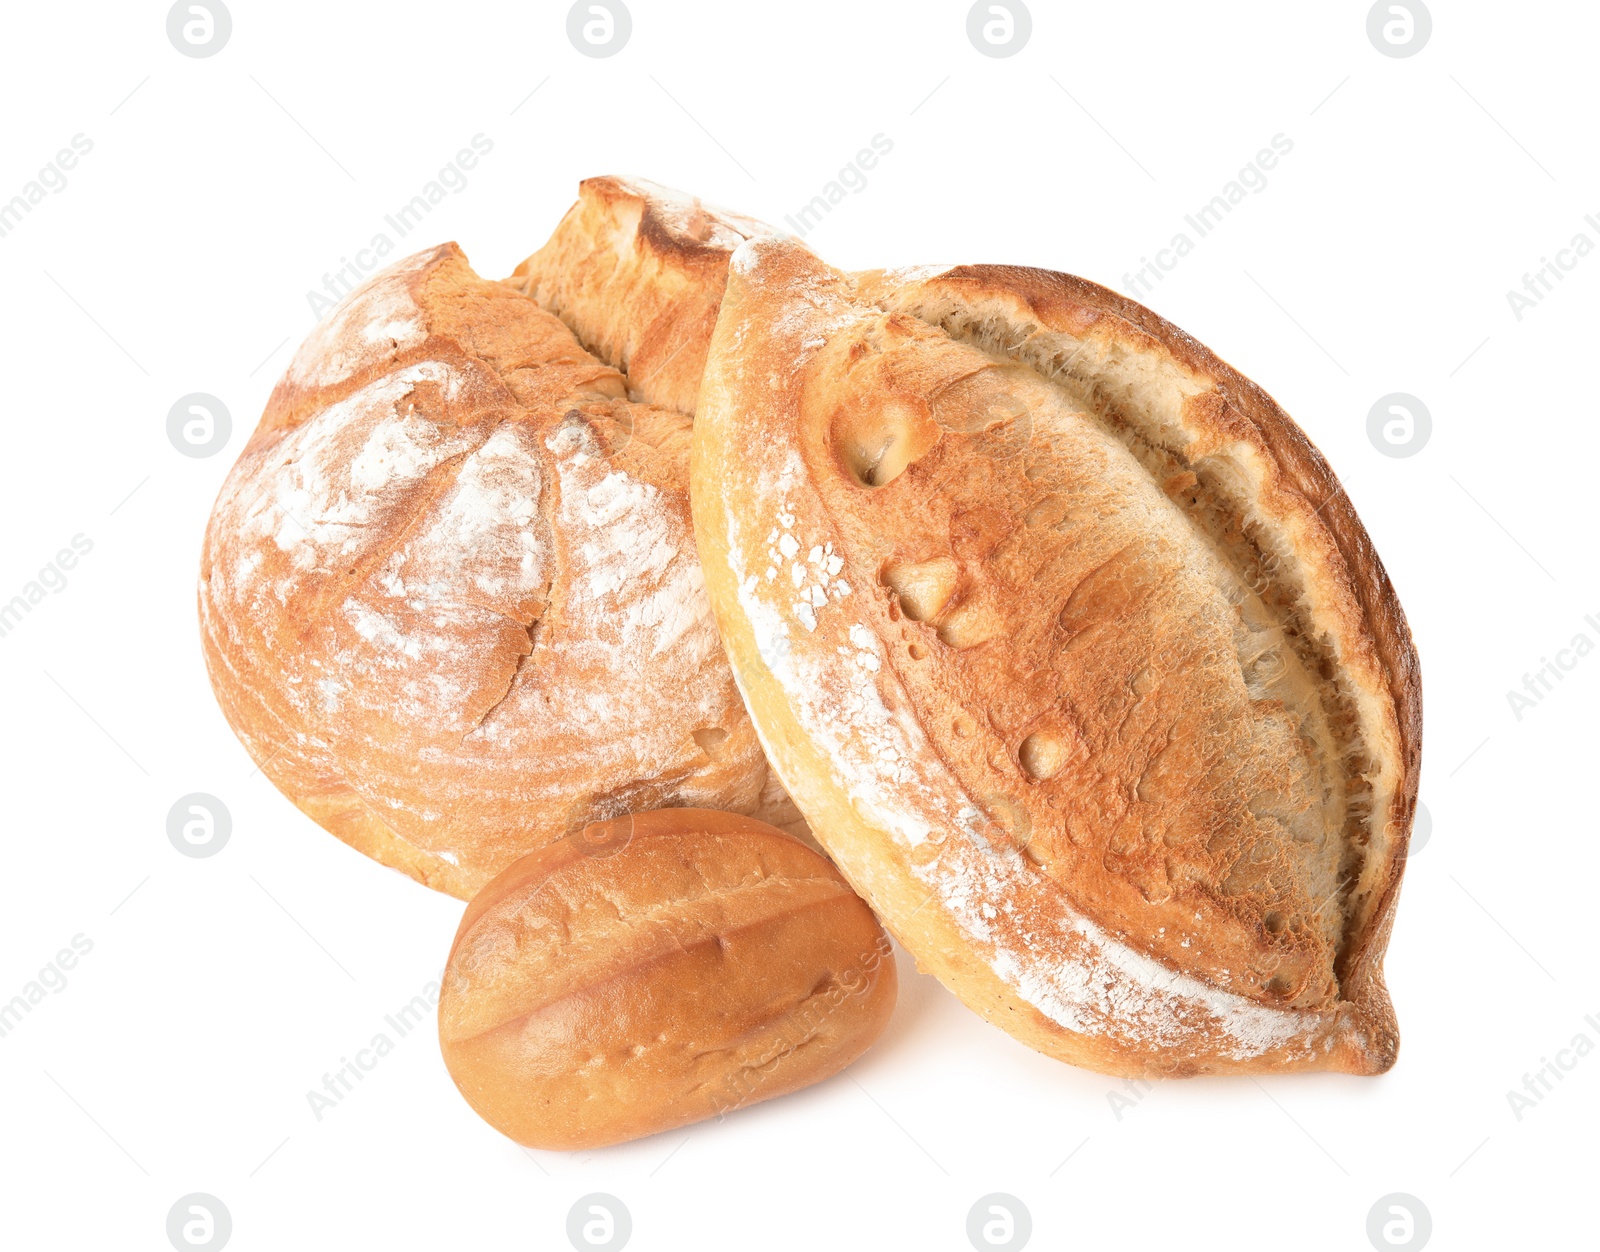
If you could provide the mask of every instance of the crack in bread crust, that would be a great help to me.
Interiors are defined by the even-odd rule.
[[[1142,306],[1079,278],[1014,267],[961,267],[888,289],[892,275],[863,276],[886,306],[906,310],[990,352],[1026,363],[1056,383],[1122,439],[1277,618],[1285,638],[1316,682],[1347,797],[1342,836],[1345,847],[1334,895],[1340,906],[1338,977],[1357,979],[1367,940],[1391,898],[1414,804],[1420,730],[1420,697],[1415,654],[1392,588],[1338,481],[1298,428],[1270,398],[1198,343]],[[1318,532],[1307,546],[1326,568],[1311,569],[1296,550],[1296,530]],[[1361,684],[1386,687],[1390,701],[1361,700]],[[1314,591],[1344,610],[1313,616]],[[996,284],[1012,298],[995,299]]]
[[[933,746],[973,796],[1008,796],[1029,815],[1031,854],[1078,906],[1095,918],[1134,917],[1140,946],[1221,985],[1301,1008],[1337,1002],[1333,963],[1340,917],[1317,916],[1317,903],[1336,893],[1339,851],[1327,827],[1340,816],[1344,796],[1326,759],[1333,747],[1311,685],[1265,608],[1187,529],[1131,456],[1033,375],[942,337],[870,316],[837,332],[817,356],[809,386],[849,422],[878,403],[912,414],[922,405],[938,431],[892,481],[866,490],[838,472],[832,447],[814,434],[829,415],[802,411],[801,451],[842,534],[845,563],[859,571],[887,561],[886,580],[903,560],[950,562],[958,572],[949,600],[916,627],[896,626],[896,600],[888,600],[873,625],[883,636],[920,636],[935,659],[916,665],[897,649],[893,663]],[[1029,778],[1019,765],[1024,740],[1051,759],[1050,777]],[[944,725],[953,704],[982,724],[977,734],[953,736]],[[1276,658],[1270,671],[1233,656],[1243,646]],[[1053,524],[1017,524],[1043,505],[1060,509]],[[1033,424],[1025,441],[1011,436],[1023,413]],[[1018,413],[991,423],[996,408]]]
[[[1258,699],[1288,678],[1288,664],[1278,653],[1287,644],[1321,707],[1315,737],[1328,760],[1319,761],[1319,784],[1341,791],[1343,857],[1323,877],[1316,916],[1337,900],[1339,925],[1325,928],[1331,947],[1341,946],[1346,928],[1355,919],[1350,887],[1361,878],[1371,814],[1370,768],[1357,714],[1341,680],[1335,648],[1313,634],[1300,604],[1305,589],[1289,567],[1291,562],[1271,551],[1239,502],[1240,485],[1225,485],[1232,467],[1225,456],[1213,455],[1190,461],[1180,448],[1165,446],[1133,404],[1119,405],[1094,375],[1094,361],[1081,361],[1090,342],[1081,342],[1060,368],[1053,366],[1061,351],[1051,344],[1028,351],[1043,329],[1033,325],[1009,328],[1019,337],[1006,343],[1002,328],[947,315],[931,323],[1001,360],[1022,361],[1062,387],[1068,396],[1124,443],[1146,471],[1192,522],[1201,538],[1235,574],[1238,583],[1227,591],[1229,601],[1256,620],[1241,623],[1237,641],[1241,677]],[[1092,581],[1130,553],[1126,545],[1086,575],[1067,602],[1069,612]],[[1303,735],[1313,711],[1302,708],[1300,722]],[[1144,776],[1135,790],[1144,798]],[[1050,496],[1031,502],[1048,507]]]
[[[728,255],[745,239],[772,233],[763,223],[719,209],[646,181],[608,176],[586,179],[580,186],[580,197],[545,246],[521,263],[507,282],[559,316],[588,350],[628,375],[630,394],[638,400],[694,413],[709,340],[722,299]]]

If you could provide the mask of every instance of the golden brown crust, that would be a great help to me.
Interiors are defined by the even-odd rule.
[[[555,1150],[606,1146],[725,1113],[821,1081],[850,1063],[882,1032],[894,1005],[896,981],[891,945],[869,910],[825,859],[771,826],[723,813],[679,809],[637,815],[591,826],[513,864],[473,898],[461,922],[444,976],[439,1009],[440,1046],[453,1078],[471,1105],[496,1128],[525,1145]]]
[[[899,938],[967,1002],[1042,1051],[1113,1072],[1388,1068],[1398,1039],[1380,968],[1415,795],[1419,698],[1409,636],[1381,566],[1321,457],[1264,393],[1149,311],[1067,276],[993,266],[844,277],[790,243],[755,243],[738,252],[705,383],[693,468],[697,536],[720,627],[769,755],[825,845]]]
[[[1387,944],[1415,812],[1421,761],[1422,703],[1420,667],[1410,629],[1386,570],[1339,479],[1315,445],[1268,393],[1183,331],[1140,304],[1087,280],[1059,273],[1016,267],[957,267],[944,276],[947,281],[1005,286],[1025,298],[1049,326],[1068,327],[1087,310],[1101,311],[1143,331],[1196,374],[1210,376],[1229,408],[1243,416],[1299,498],[1294,503],[1323,526],[1333,541],[1355,602],[1351,607],[1351,633],[1371,639],[1378,669],[1387,679],[1399,741],[1397,756],[1401,780],[1386,822],[1396,846],[1371,890],[1367,918],[1345,957],[1341,975],[1347,983],[1361,983],[1381,973],[1381,957]],[[1352,998],[1368,998],[1372,992],[1352,985]]]
[[[772,233],[767,226],[643,180],[604,176],[583,180],[579,198],[545,246],[518,266],[509,283],[563,318],[591,352],[628,374],[631,395],[644,401],[693,414],[709,341],[719,311],[729,255],[745,238]]]
[[[1184,417],[1197,451],[1235,441],[1256,446],[1281,480],[1261,492],[1283,521],[1298,523],[1297,541],[1322,557],[1327,617],[1334,620],[1343,645],[1342,664],[1359,670],[1368,685],[1387,688],[1394,742],[1389,753],[1395,778],[1388,812],[1377,817],[1379,831],[1394,845],[1372,863],[1338,972],[1350,998],[1371,1002],[1369,1011],[1384,1019],[1383,1032],[1396,1033],[1381,980],[1381,962],[1395,908],[1415,810],[1421,755],[1422,710],[1420,668],[1409,626],[1385,568],[1342,485],[1319,450],[1267,392],[1178,327],[1137,302],[1079,277],[1022,266],[956,266],[920,282],[901,282],[883,271],[860,276],[868,299],[886,282],[897,289],[890,303],[908,306],[927,299],[922,287],[959,290],[963,303],[981,302],[985,296],[1021,301],[1029,318],[1044,328],[1073,335],[1083,345],[1094,339],[1168,359],[1209,387],[1185,403]]]
[[[626,399],[626,378],[587,353],[558,319],[506,285],[478,279],[454,244],[403,261],[353,294],[300,349],[218,498],[205,540],[198,601],[207,663],[223,711],[265,773],[310,816],[369,856],[464,899],[521,853],[599,818],[668,804],[783,813],[715,635],[690,532],[687,492],[688,417]]]

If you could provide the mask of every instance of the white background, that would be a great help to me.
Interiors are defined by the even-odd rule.
[[[1382,57],[1366,38],[1366,3],[1034,4],[1032,41],[1011,59],[981,57],[965,37],[965,3],[634,3],[631,43],[609,60],[581,57],[565,37],[565,3],[344,4],[234,0],[231,42],[210,59],[180,57],[166,38],[163,3],[6,6],[0,201],[11,197],[80,132],[94,149],[0,244],[5,399],[0,602],[19,592],[75,533],[94,549],[0,644],[6,871],[0,889],[0,1002],[19,992],[79,933],[94,949],[0,1044],[0,1243],[12,1248],[167,1249],[166,1213],[181,1194],[209,1192],[233,1213],[232,1249],[564,1248],[567,1210],[589,1191],[619,1196],[633,1214],[632,1249],[965,1249],[968,1208],[990,1191],[1017,1196],[1033,1215],[1032,1247],[1367,1249],[1366,1216],[1379,1196],[1404,1191],[1427,1205],[1436,1249],[1592,1246],[1600,1052],[1584,1058],[1519,1120],[1506,1095],[1581,1032],[1600,1044],[1600,988],[1593,945],[1597,654],[1518,720],[1505,694],[1581,631],[1600,644],[1592,456],[1598,253],[1518,322],[1505,294],[1600,214],[1594,98],[1595,5],[1434,3],[1431,42],[1411,59]],[[1378,1080],[1327,1076],[1170,1082],[1113,1112],[1115,1081],[1031,1054],[908,966],[890,1031],[847,1075],[727,1119],[602,1152],[526,1153],[479,1122],[452,1088],[430,1028],[409,1036],[320,1123],[305,1098],[441,967],[462,906],[370,863],[311,824],[257,774],[212,701],[197,642],[193,592],[202,529],[217,488],[311,317],[306,296],[479,132],[494,149],[400,251],[455,238],[484,275],[502,276],[543,240],[590,173],[638,173],[775,222],[800,208],[879,132],[894,149],[807,241],[841,267],[948,261],[1021,262],[1073,271],[1116,287],[1280,132],[1293,153],[1145,299],[1259,381],[1298,418],[1345,481],[1398,587],[1423,657],[1427,723],[1422,791],[1433,834],[1410,864],[1387,967],[1404,1039],[1398,1066]],[[179,456],[165,435],[167,409],[189,391],[218,395],[234,415],[231,443],[209,460]],[[209,860],[179,856],[165,835],[168,808],[196,790],[220,796],[233,815],[232,841]],[[1418,395],[1433,413],[1432,441],[1408,460],[1381,456],[1365,434],[1369,407],[1390,391]]]

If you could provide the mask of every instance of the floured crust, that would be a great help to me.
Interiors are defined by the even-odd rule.
[[[464,899],[516,857],[595,820],[659,806],[697,806],[787,818],[718,644],[692,539],[687,496],[688,416],[626,399],[626,377],[586,352],[563,323],[526,296],[476,276],[453,243],[404,260],[357,291],[301,347],[219,496],[206,533],[199,591],[202,638],[214,688],[227,717],[265,773],[308,814],[365,854]]]
[[[793,243],[756,241],[737,253],[704,384],[693,467],[697,538],[723,639],[769,755],[824,844],[900,940],[967,1003],[1041,1051],[1112,1073],[1327,1069],[1372,1074],[1393,1064],[1398,1035],[1380,971],[1415,799],[1421,709],[1415,654],[1394,594],[1348,501],[1309,442],[1264,393],[1154,314],[1089,284],[1049,272],[990,267],[844,277]]]
[[[579,199],[543,248],[519,265],[508,282],[563,318],[592,353],[627,373],[633,398],[693,414],[708,345],[720,306],[729,255],[744,239],[773,233],[765,225],[644,180],[602,176],[582,181]]]

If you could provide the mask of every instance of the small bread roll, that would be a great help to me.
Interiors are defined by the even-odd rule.
[[[894,1006],[897,982],[891,944],[871,912],[828,861],[781,831],[751,819],[706,810],[674,809],[640,814],[590,826],[517,861],[481,891],[466,910],[449,957],[438,1009],[444,1062],[465,1098],[486,1121],[521,1144],[542,1149],[579,1149],[610,1145],[718,1115],[821,1081],[850,1064],[881,1034]]]
[[[312,818],[367,855],[464,900],[540,839],[623,813],[673,804],[745,812],[804,829],[765,761],[719,645],[694,547],[688,507],[688,412],[629,401],[625,374],[588,353],[559,318],[511,286],[478,278],[454,243],[402,260],[351,294],[302,345],[220,493],[206,532],[198,597],[203,648],[215,692],[228,720],[268,777]],[[696,242],[690,265],[670,277],[689,305],[721,299],[722,281],[711,246]],[[741,234],[718,224],[722,266]],[[566,232],[563,256],[577,266],[583,254]],[[635,302],[647,300],[651,276],[634,280]],[[681,386],[667,399],[693,403]],[[703,360],[703,342],[682,359]]]
[[[1044,1053],[1118,1075],[1328,1069],[1371,1075],[1394,1063],[1399,1035],[1381,972],[1416,799],[1421,727],[1419,665],[1394,591],[1346,495],[1307,437],[1263,391],[1150,310],[1066,274],[991,265],[848,277],[792,241],[755,239],[736,252],[700,395],[692,489],[699,549],[724,642],[772,761],[827,850],[900,941],[972,1008]]]

